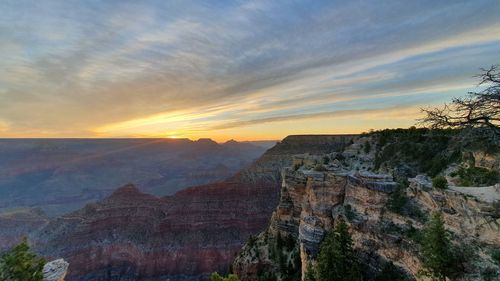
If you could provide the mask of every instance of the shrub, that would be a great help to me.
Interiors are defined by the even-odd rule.
[[[0,280],[12,280],[35,281],[43,281],[43,267],[45,263],[44,259],[38,257],[30,251],[26,238],[24,238],[21,243],[2,255],[0,259]]]
[[[491,255],[491,256],[496,263],[500,265],[500,248],[498,249],[493,250],[492,254]]]
[[[323,158],[323,164],[326,165],[330,162],[330,158],[329,157],[325,155]]]
[[[366,141],[364,145],[364,151],[367,155],[371,150],[371,146],[369,141]]]
[[[441,189],[445,189],[449,186],[448,185],[446,178],[442,176],[437,176],[432,179],[432,184],[434,188]]]
[[[393,212],[400,214],[403,214],[403,210],[408,201],[408,199],[405,194],[404,186],[400,184],[398,184],[398,186],[394,192],[390,195],[387,205],[388,209]]]
[[[500,172],[496,170],[489,170],[485,168],[479,167],[471,167],[466,169],[462,167],[457,172],[460,179],[459,184],[462,186],[482,186],[493,185],[499,181],[500,181]]]
[[[383,166],[394,167],[401,163],[405,163],[412,167],[416,172],[429,174],[431,176],[435,176],[450,164],[460,159],[460,148],[453,144],[458,143],[458,141],[449,142],[458,136],[459,130],[432,130],[423,128],[419,129],[415,128],[408,129],[389,129],[375,132],[371,134],[379,140],[376,147],[376,154],[374,166],[375,170]]]
[[[411,201],[406,195],[405,190],[407,187],[407,183],[399,183],[396,189],[390,196],[386,206],[389,211],[405,216],[407,216],[421,222],[425,222],[427,219],[427,214],[423,212],[420,206],[416,203]]]
[[[344,207],[345,213],[346,218],[350,221],[352,221],[356,216],[356,215],[352,209],[352,206],[350,204],[346,204]]]
[[[319,164],[317,164],[314,168],[315,171],[325,171],[327,170],[323,165]]]

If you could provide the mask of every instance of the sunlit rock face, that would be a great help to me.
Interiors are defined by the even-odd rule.
[[[389,174],[371,172],[354,168],[363,166],[371,167],[372,158],[361,153],[359,156],[345,157],[344,166],[332,160],[319,171],[314,167],[322,157],[298,155],[292,162],[303,166],[285,168],[282,173],[283,177],[279,204],[273,214],[269,227],[256,238],[252,245],[246,244],[233,263],[233,269],[243,281],[257,280],[259,275],[266,271],[280,272],[279,263],[271,258],[271,241],[277,237],[292,237],[299,244],[302,272],[305,272],[307,264],[316,258],[320,248],[320,244],[326,234],[335,224],[340,215],[347,219],[358,258],[368,269],[367,281],[371,279],[385,261],[391,261],[411,278],[420,279],[419,272],[422,268],[417,245],[407,234],[414,229],[422,229],[424,222],[418,214],[401,215],[388,210],[387,205],[392,193],[396,190],[397,184]],[[417,208],[425,215],[441,210],[447,229],[453,233],[454,241],[482,245],[477,249],[478,257],[468,265],[466,274],[459,280],[482,280],[481,271],[500,272],[500,267],[490,260],[489,253],[500,244],[500,217],[495,201],[490,199],[500,194],[500,190],[491,191],[497,187],[479,187],[477,196],[467,194],[467,188],[452,188],[445,190],[433,190],[431,180],[423,175],[408,179],[410,183],[405,192],[409,204]],[[487,199],[480,190],[493,192]],[[352,147],[348,147],[347,154],[351,153]]]
[[[217,183],[189,188],[170,196],[158,197],[143,193],[132,185],[124,186],[105,199],[55,220],[32,236],[36,251],[50,257],[63,257],[71,264],[66,280],[192,280],[207,279],[212,271],[227,272],[231,263],[249,236],[258,234],[268,225],[271,215],[279,200],[279,187],[281,183],[280,169],[292,164],[292,155],[312,151],[322,154],[341,149],[352,139],[348,136],[290,136],[268,151],[252,165],[227,180]]]

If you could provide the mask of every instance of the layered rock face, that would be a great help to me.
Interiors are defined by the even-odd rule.
[[[500,216],[498,212],[498,206],[491,202],[462,193],[456,188],[452,190],[440,190],[432,189],[428,180],[422,181],[422,176],[410,180],[411,184],[404,192],[409,204],[420,211],[415,214],[403,215],[389,211],[387,205],[392,193],[396,191],[397,186],[391,175],[352,170],[350,166],[338,165],[336,161],[320,169],[312,169],[320,157],[309,157],[299,156],[295,162],[303,163],[302,168],[284,168],[280,200],[278,206],[273,214],[269,228],[258,236],[254,242],[246,244],[233,264],[233,269],[243,281],[258,280],[264,272],[274,272],[279,280],[289,280],[283,274],[283,267],[272,254],[277,237],[291,237],[297,241],[302,274],[306,271],[306,266],[316,258],[323,237],[334,225],[339,216],[345,217],[348,221],[358,257],[366,267],[365,280],[372,280],[385,261],[391,261],[411,278],[422,278],[418,273],[422,268],[416,243],[412,239],[408,233],[420,231],[424,224],[420,212],[425,215],[435,211],[442,211],[447,229],[453,233],[453,240],[475,245],[478,255],[466,265],[465,274],[461,280],[487,280],[482,277],[485,271],[500,275],[500,267],[493,262],[489,256],[492,250],[500,246]],[[354,163],[358,166],[364,165],[363,160],[370,162],[370,155],[361,154],[357,160],[352,159],[347,163]],[[371,167],[368,162],[365,167]]]
[[[265,186],[251,189],[229,183],[200,187],[204,192],[194,189],[186,190],[176,196],[161,198],[142,193],[132,185],[122,187],[105,200],[53,221],[38,233],[35,246],[43,255],[53,257],[64,257],[71,265],[66,280],[141,280],[161,276],[166,276],[180,280],[196,279],[199,274],[207,274],[215,270],[227,271],[229,264],[245,239],[251,234],[259,232],[266,223],[271,207],[266,204],[272,199],[272,186]]]
[[[160,198],[140,192],[135,186],[127,185],[117,190],[109,197],[97,203],[91,204],[80,210],[54,220],[31,237],[36,249],[45,256],[56,258],[62,257],[70,263],[68,274],[65,280],[191,280],[208,279],[209,274],[214,271],[227,272],[232,261],[250,235],[257,234],[267,226],[269,219],[279,200],[280,169],[291,164],[293,154],[310,152],[312,147],[314,152],[322,154],[340,150],[351,140],[352,136],[292,136],[285,139],[267,152],[251,166],[225,181],[186,189],[173,195]]]

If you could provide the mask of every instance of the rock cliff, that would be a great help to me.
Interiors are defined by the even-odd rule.
[[[446,227],[452,234],[453,240],[470,245],[476,254],[474,258],[464,264],[464,274],[459,280],[497,280],[488,278],[500,275],[500,267],[491,258],[492,251],[500,247],[500,211],[498,203],[463,192],[467,187],[456,187],[445,190],[433,189],[429,179],[421,175],[409,179],[409,187],[401,191],[391,175],[380,172],[372,173],[375,153],[359,149],[371,139],[359,138],[340,155],[335,153],[315,157],[300,155],[295,157],[294,166],[283,169],[280,201],[272,216],[269,227],[256,237],[249,240],[233,263],[233,268],[242,281],[274,279],[288,280],[298,273],[305,272],[307,265],[314,262],[325,234],[332,228],[339,216],[345,217],[349,223],[358,258],[364,266],[365,280],[373,280],[385,262],[391,261],[412,280],[421,278],[418,273],[422,269],[416,238],[425,221],[426,215],[434,211],[442,211],[445,221]],[[396,192],[403,192],[406,199],[404,210],[400,212],[391,211],[388,205]],[[493,190],[496,195],[500,194],[498,187],[485,187],[480,189]],[[320,159],[334,159],[326,164]]]

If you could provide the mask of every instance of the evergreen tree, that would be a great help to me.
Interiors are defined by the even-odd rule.
[[[444,227],[444,221],[440,212],[433,213],[431,220],[426,225],[423,232],[422,247],[422,260],[424,269],[423,269],[422,274],[432,278],[432,280],[441,281],[445,281],[453,266],[453,258],[452,245],[448,234]]]
[[[45,263],[45,259],[37,257],[32,251],[31,253],[25,237],[22,242],[11,250],[3,254],[0,258],[0,280],[13,281],[43,281],[43,267]]]
[[[361,271],[354,255],[352,239],[348,231],[348,227],[344,220],[341,217],[335,228],[335,230],[330,232],[322,243],[317,261],[316,271],[317,275],[316,276],[318,281],[358,281],[362,280]]]

